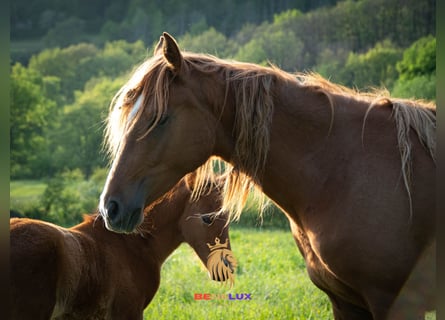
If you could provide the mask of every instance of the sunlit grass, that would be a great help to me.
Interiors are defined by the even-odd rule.
[[[21,211],[25,209],[26,207],[34,204],[39,201],[41,196],[44,192],[47,184],[40,180],[21,180],[17,181],[10,181],[10,208]]]
[[[210,280],[203,266],[190,247],[183,245],[167,260],[163,267],[160,289],[145,312],[145,319],[283,319],[332,319],[331,309],[327,296],[314,286],[310,281],[305,270],[304,262],[289,231],[278,231],[231,228],[232,249],[238,260],[238,266],[234,287],[230,289]],[[251,300],[194,300],[194,293],[227,294],[246,293],[251,294]]]
[[[304,262],[289,231],[283,230],[261,230],[250,228],[240,228],[235,225],[231,230],[232,250],[238,261],[238,266],[234,287],[230,289],[210,280],[204,267],[191,248],[183,243],[168,259],[162,269],[161,284],[157,293],[150,305],[145,310],[144,319],[250,319],[254,320],[283,319],[298,319],[302,320],[315,319],[329,320],[333,318],[330,303],[326,295],[311,282],[306,272]],[[194,293],[226,294],[247,293],[251,294],[251,300],[194,300]],[[436,312],[431,312],[424,319],[429,320],[436,320]]]

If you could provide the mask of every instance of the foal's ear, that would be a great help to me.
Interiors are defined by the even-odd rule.
[[[196,174],[197,173],[193,172],[188,174],[184,177],[184,181],[188,189],[193,192],[195,180],[196,178]]]
[[[181,70],[182,60],[183,59],[178,45],[175,39],[171,35],[166,32],[164,32],[159,41],[154,51],[154,55],[159,54],[162,52],[165,58],[169,63],[175,72],[179,72]]]

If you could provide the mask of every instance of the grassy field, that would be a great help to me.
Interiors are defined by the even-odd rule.
[[[233,252],[238,261],[235,284],[231,289],[209,279],[205,268],[190,247],[183,243],[167,260],[162,269],[161,285],[155,297],[144,313],[144,319],[294,319],[333,319],[330,304],[325,294],[313,285],[306,273],[304,261],[299,252],[289,230],[288,222],[283,215],[273,210],[265,211],[262,226],[254,209],[244,212],[239,223],[233,223],[230,230]],[[10,186],[11,208],[21,211],[35,203],[44,192],[46,185],[43,181],[11,181]],[[251,300],[234,301],[230,300],[194,300],[194,293],[227,294],[251,294]],[[425,318],[428,320],[436,320],[434,311]]]
[[[16,210],[23,211],[24,209],[38,201],[40,197],[43,193],[47,185],[42,181],[36,180],[22,180],[18,181],[10,181],[10,207]]]
[[[237,228],[236,226],[231,229],[232,250],[238,261],[238,266],[234,287],[230,289],[216,282],[209,280],[205,268],[189,246],[184,244],[170,256],[163,267],[160,288],[153,300],[144,312],[144,319],[282,319],[333,319],[329,302],[325,294],[315,287],[310,281],[305,270],[304,262],[289,231],[281,230],[264,230]],[[246,293],[251,294],[251,300],[194,300],[194,293],[227,294]]]
[[[162,268],[160,288],[151,303],[144,312],[144,319],[247,319],[258,320],[275,319],[326,320],[333,319],[330,303],[326,295],[312,284],[306,272],[304,262],[289,231],[283,230],[262,230],[250,228],[240,228],[235,225],[230,232],[232,249],[238,263],[234,287],[230,289],[216,282],[209,280],[206,270],[192,249],[186,244],[181,245],[167,260]],[[201,300],[194,300],[194,293],[207,293],[221,295],[249,293],[252,300],[229,300],[225,299]],[[429,320],[436,320],[436,312],[431,312],[424,319]]]

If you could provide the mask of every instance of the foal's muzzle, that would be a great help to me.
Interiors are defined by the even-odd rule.
[[[129,211],[124,210],[124,207],[120,201],[116,199],[111,198],[101,207],[100,212],[104,219],[106,228],[111,231],[119,233],[129,233],[133,232],[138,225],[142,222],[143,218],[143,211],[141,207],[139,207]]]

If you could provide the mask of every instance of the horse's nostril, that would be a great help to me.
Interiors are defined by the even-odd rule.
[[[118,215],[119,211],[119,206],[118,202],[114,200],[110,200],[107,205],[107,214],[110,219],[113,219]]]

